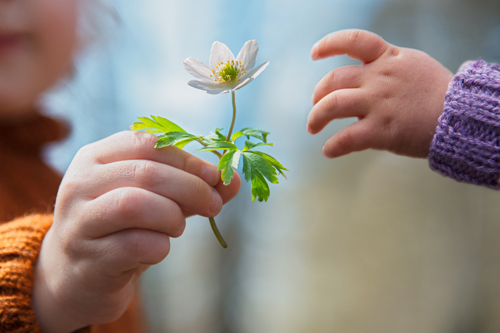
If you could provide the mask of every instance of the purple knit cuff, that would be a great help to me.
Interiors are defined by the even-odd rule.
[[[484,186],[495,189],[500,189],[498,181],[500,177],[500,66],[482,61],[464,63],[450,84],[445,98],[444,111],[439,121],[430,149],[428,157],[431,169],[461,182],[466,182]]]

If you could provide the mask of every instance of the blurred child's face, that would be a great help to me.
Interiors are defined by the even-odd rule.
[[[36,101],[42,92],[50,87],[70,69],[72,58],[76,43],[77,0],[0,0],[0,120],[22,116],[32,111]]]

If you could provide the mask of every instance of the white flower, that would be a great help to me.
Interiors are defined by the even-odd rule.
[[[190,57],[186,59],[183,63],[185,69],[199,80],[192,80],[188,82],[189,86],[206,91],[210,94],[220,94],[238,90],[252,81],[266,68],[269,63],[268,61],[254,68],[256,62],[258,51],[258,43],[254,39],[246,42],[236,58],[226,45],[217,41],[213,43],[210,56],[209,67],[198,60]]]

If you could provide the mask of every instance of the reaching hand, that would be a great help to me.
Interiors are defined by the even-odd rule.
[[[391,45],[375,34],[359,30],[345,30],[330,34],[319,41],[312,49],[311,56],[313,60],[345,54],[362,62],[361,65],[344,66],[333,70],[320,80],[313,93],[313,107],[309,115],[307,129],[312,135],[320,132],[327,124],[335,119],[356,117],[360,120],[337,132],[324,144],[323,155],[332,158],[367,149],[387,150],[397,154],[415,157],[426,157],[440,116],[443,111],[445,93],[452,78],[453,74],[430,56],[420,51]]]

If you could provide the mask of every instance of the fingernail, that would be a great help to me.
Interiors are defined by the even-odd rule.
[[[315,60],[317,57],[317,51],[316,46],[312,46],[314,47],[312,48],[310,56],[312,60]]]
[[[210,165],[203,165],[201,172],[201,178],[206,182],[211,185],[215,185],[218,181],[219,173],[216,166]]]
[[[222,207],[222,198],[221,198],[219,193],[214,189],[213,190],[213,198],[209,208],[210,212],[214,213],[215,214],[219,213]]]
[[[322,148],[322,153],[325,157],[330,158],[330,157],[327,153],[324,146]]]
[[[311,50],[311,54],[310,55],[313,60],[316,60],[318,55],[317,49],[319,42],[320,41],[316,42],[313,46]]]

